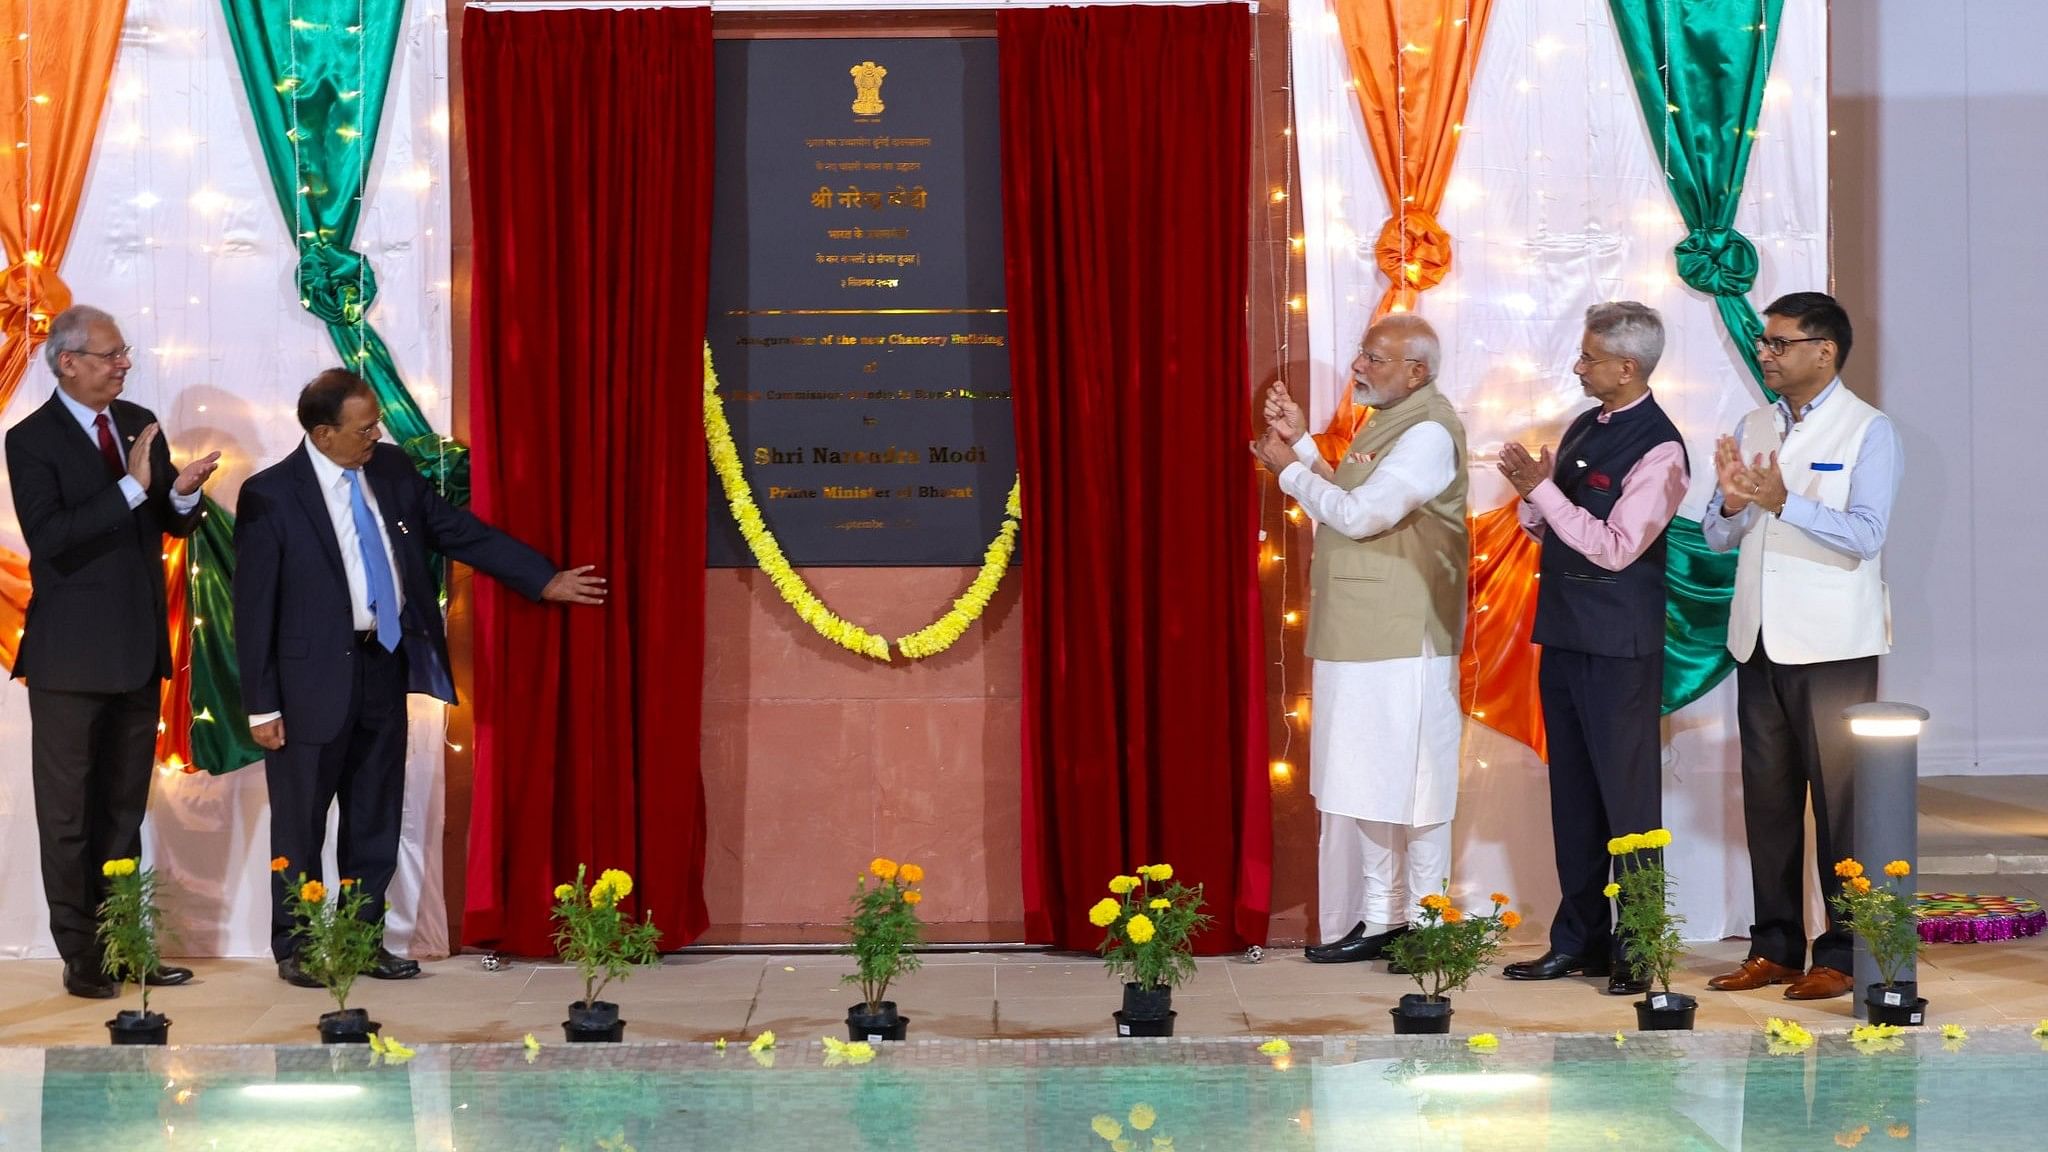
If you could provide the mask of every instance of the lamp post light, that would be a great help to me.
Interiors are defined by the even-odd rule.
[[[1854,842],[1857,856],[1875,870],[1891,860],[1906,860],[1917,883],[1917,743],[1921,728],[1931,714],[1915,705],[1891,702],[1871,702],[1850,706],[1843,714],[1854,737]],[[1880,979],[1867,948],[1859,943],[1855,951],[1852,996],[1857,1019],[1867,1018],[1863,990]],[[1900,975],[1903,982],[1916,980],[1916,963]],[[1824,870],[1833,862],[1821,861]]]

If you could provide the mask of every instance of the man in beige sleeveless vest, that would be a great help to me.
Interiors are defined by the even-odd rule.
[[[1469,563],[1466,452],[1463,424],[1433,383],[1441,355],[1435,332],[1417,316],[1390,316],[1371,326],[1352,365],[1356,401],[1375,411],[1333,472],[1322,462],[1299,409],[1276,385],[1267,400],[1268,431],[1253,450],[1316,523],[1307,645],[1312,670],[1311,787],[1321,818],[1319,861],[1319,946],[1307,950],[1311,962],[1351,962],[1375,959],[1414,919],[1420,898],[1440,892],[1448,883],[1463,718],[1456,691]]]
[[[1708,981],[1716,990],[1746,990],[1787,983],[1787,999],[1827,999],[1849,993],[1853,940],[1831,910],[1826,931],[1813,942],[1809,969],[1803,903],[1804,822],[1809,796],[1814,819],[1818,890],[1830,898],[1841,890],[1832,865],[1855,851],[1850,733],[1842,709],[1876,698],[1879,656],[1889,650],[1889,611],[1880,560],[1902,467],[1898,435],[1887,417],[1843,386],[1838,374],[1850,356],[1852,333],[1847,313],[1828,295],[1809,292],[1784,296],[1765,309],[1766,327],[1756,346],[1767,386],[1780,395],[1776,403],[1753,411],[1716,448],[1717,490],[1702,521],[1706,543],[1716,551],[1740,550],[1727,640],[1737,668],[1744,811],[1755,907],[1749,955],[1741,967]]]

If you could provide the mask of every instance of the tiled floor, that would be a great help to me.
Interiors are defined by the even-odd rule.
[[[628,1040],[651,1041],[750,1037],[765,1029],[799,1040],[840,1033],[853,994],[836,985],[850,963],[840,956],[682,955],[606,991],[629,1019]],[[1108,1036],[1119,993],[1091,955],[1032,953],[936,953],[891,993],[913,1019],[912,1036],[974,1039]],[[1390,1031],[1387,1009],[1414,984],[1371,965],[1310,965],[1295,951],[1275,951],[1255,965],[1238,958],[1201,959],[1196,978],[1175,996],[1178,1034],[1193,1036],[1341,1034]],[[494,974],[470,955],[428,964],[421,978],[402,982],[361,981],[351,999],[406,1042],[513,1041],[528,1032],[553,1041],[567,1002],[581,992],[573,969],[518,963]],[[283,985],[270,964],[253,961],[198,961],[193,985],[154,992],[151,1006],[171,1016],[178,1043],[304,1043],[314,1038],[314,1021],[331,1005],[324,993]],[[1973,1025],[2033,1023],[2048,1016],[2048,936],[1993,944],[1930,946],[1919,978],[1934,1021]],[[1493,970],[1454,997],[1456,1032],[1607,1031],[1634,1027],[1628,1000],[1604,996],[1593,981],[1575,979],[1536,984],[1506,981]],[[103,1044],[105,1018],[135,1001],[83,1001],[64,994],[55,961],[0,961],[0,1045]],[[1851,1024],[1849,999],[1804,1004],[1785,1000],[1778,989],[1729,994],[1704,991],[1705,979],[1738,963],[1746,948],[1740,940],[1704,945],[1691,954],[1674,987],[1700,996],[1698,1028],[1748,1030],[1774,1015],[1829,1029]],[[1927,876],[1922,885],[1967,889],[1975,886],[2040,899],[2048,876],[2001,876],[1995,886],[1965,877]],[[1503,960],[1535,954],[1514,948]]]

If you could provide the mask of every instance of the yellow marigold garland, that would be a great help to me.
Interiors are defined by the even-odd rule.
[[[788,562],[755,503],[724,410],[708,342],[704,349],[704,423],[709,453],[737,527],[761,570],[767,575],[783,599],[821,636],[850,650],[883,662],[890,661],[890,642],[829,610]],[[1005,575],[1015,549],[1021,521],[1020,480],[1013,483],[1005,505],[1005,519],[995,539],[987,546],[981,571],[945,614],[928,626],[896,640],[896,648],[908,659],[922,659],[946,651],[980,618]]]

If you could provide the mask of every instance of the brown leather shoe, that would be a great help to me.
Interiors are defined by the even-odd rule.
[[[1759,956],[1749,956],[1737,970],[1710,979],[1707,985],[1710,989],[1724,991],[1752,990],[1775,984],[1788,983],[1801,979],[1801,973],[1796,969],[1783,966]]]
[[[1791,984],[1784,993],[1785,998],[1795,1000],[1814,1000],[1834,998],[1846,995],[1852,990],[1853,980],[1849,974],[1828,967],[1816,966]]]

